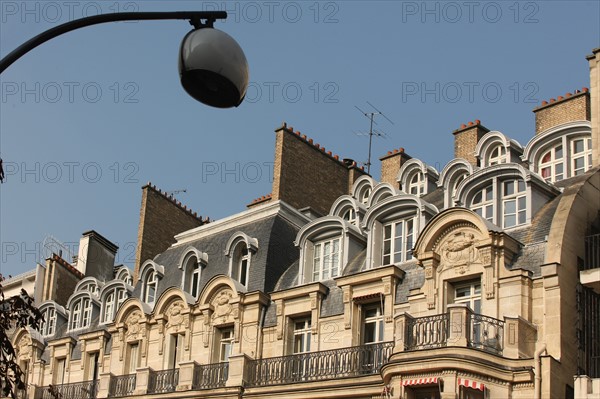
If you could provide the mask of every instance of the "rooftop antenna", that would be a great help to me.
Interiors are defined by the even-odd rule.
[[[168,196],[175,196],[177,194],[183,193],[187,193],[187,189],[183,188],[185,189],[179,189],[171,191],[168,191],[164,193]]]
[[[354,107],[358,110],[366,117],[370,120],[369,140],[368,159],[367,163],[365,164],[368,174],[370,174],[371,159],[372,147],[372,140],[373,136],[381,137],[385,135],[384,133],[373,129],[373,125],[378,123],[374,120],[376,115],[380,115],[387,120],[391,125],[395,124],[389,118],[368,101],[365,102],[375,111],[366,112],[361,109],[357,106]]]

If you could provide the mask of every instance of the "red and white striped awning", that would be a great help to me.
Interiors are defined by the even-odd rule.
[[[485,390],[485,386],[483,383],[475,382],[477,381],[462,378],[458,378],[458,385],[460,386],[464,386],[466,387],[483,391]]]
[[[426,378],[408,379],[403,381],[402,384],[404,386],[418,385],[429,384],[437,384],[438,382],[438,377],[428,377],[430,378]]]

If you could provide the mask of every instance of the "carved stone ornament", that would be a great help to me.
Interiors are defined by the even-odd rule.
[[[475,236],[473,233],[462,231],[458,231],[450,236],[440,247],[441,267],[438,269],[441,271],[447,268],[454,267],[458,273],[462,274],[468,271],[470,265],[475,264],[481,264],[482,260],[479,251],[475,246],[476,242]]]
[[[31,339],[26,335],[20,339],[18,346],[18,355],[21,356],[27,356],[30,354],[31,348]]]
[[[177,301],[170,305],[166,312],[167,320],[168,318],[167,328],[174,326],[180,328],[184,320],[184,316],[182,312],[184,308],[184,305],[182,301]]]
[[[230,302],[233,295],[231,290],[226,289],[219,292],[214,299],[212,304],[214,308],[214,312],[212,316],[214,323],[220,319],[221,319],[221,322],[226,322],[228,316],[232,314],[233,310],[233,306]]]
[[[141,312],[136,310],[129,315],[125,322],[127,328],[127,332],[126,334],[127,338],[137,338],[140,328],[139,322],[142,318]]]

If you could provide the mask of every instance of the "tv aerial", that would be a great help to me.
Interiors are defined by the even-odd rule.
[[[370,128],[368,134],[369,138],[368,159],[365,165],[368,174],[370,174],[371,159],[372,147],[372,142],[373,136],[382,137],[386,136],[385,132],[377,129],[373,129],[373,125],[379,125],[375,120],[376,115],[380,115],[391,124],[395,124],[387,116],[368,101],[365,102],[375,111],[366,112],[361,109],[357,106],[354,107],[359,111],[366,117],[370,120]]]

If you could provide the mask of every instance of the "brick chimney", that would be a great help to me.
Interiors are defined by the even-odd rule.
[[[475,154],[475,149],[479,141],[484,135],[491,131],[481,124],[480,120],[475,120],[461,125],[461,127],[453,132],[454,138],[455,158],[463,158],[473,165],[477,167],[477,158]]]
[[[327,215],[334,201],[340,196],[351,192],[352,185],[356,179],[366,173],[353,161],[347,162],[304,135],[285,124],[275,130],[276,138],[273,186],[271,196],[255,200],[250,206],[270,200],[282,200],[298,209],[309,207],[318,214]]]
[[[400,188],[400,184],[397,180],[398,173],[404,163],[411,158],[407,153],[406,155],[404,148],[399,148],[392,151],[388,151],[388,153],[382,157],[379,158],[381,162],[381,177],[379,181],[389,183],[395,188]]]
[[[543,101],[541,105],[533,110],[535,114],[536,128],[536,135],[552,127],[569,122],[584,120],[590,120],[590,94],[588,88],[584,88],[581,90],[577,90],[573,93],[567,93],[563,96],[559,96],[548,101]]]
[[[142,263],[149,259],[153,259],[158,254],[164,251],[175,242],[174,236],[185,231],[200,226],[209,222],[209,218],[203,219],[172,196],[169,196],[164,192],[149,183],[142,187],[142,197],[139,222],[134,273],[134,283],[139,277],[138,273]]]
[[[593,49],[593,54],[586,57],[589,62],[590,70],[590,103],[590,118],[592,126],[592,165],[596,166],[600,165],[600,48]]]

